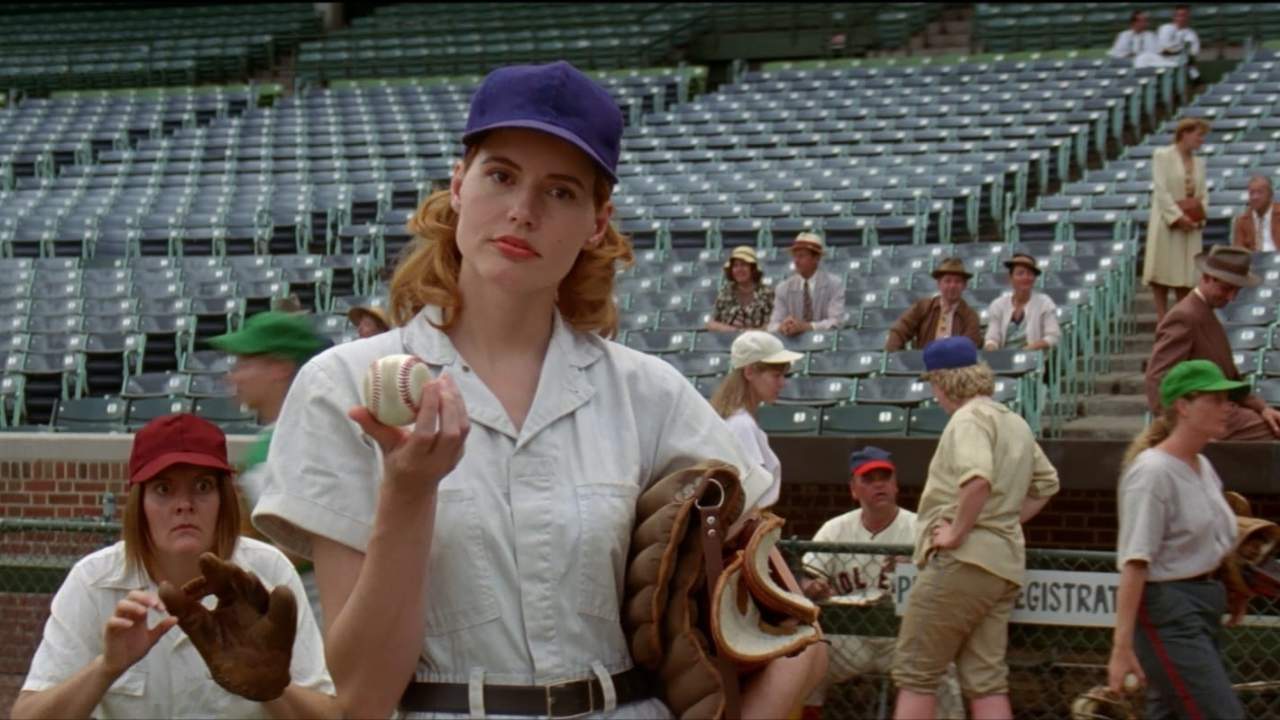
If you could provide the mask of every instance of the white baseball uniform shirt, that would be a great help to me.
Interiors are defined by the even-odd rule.
[[[892,572],[885,572],[884,568],[891,556],[880,555],[808,552],[803,559],[803,565],[818,571],[827,578],[835,596],[873,597],[890,591]],[[893,522],[874,535],[861,522],[862,509],[858,508],[829,520],[823,524],[813,538],[813,542],[854,543],[895,545],[914,545],[916,514],[900,507]]]
[[[360,402],[360,383],[372,359],[403,352],[420,356],[436,375],[447,371],[457,382],[472,424],[461,463],[439,485],[435,535],[429,557],[426,629],[416,679],[467,684],[475,670],[487,684],[542,685],[622,672],[633,665],[620,620],[620,602],[637,495],[654,480],[704,459],[722,459],[738,467],[752,503],[772,484],[762,467],[746,461],[732,434],[704,398],[668,363],[572,328],[557,314],[535,397],[522,428],[516,431],[500,403],[461,358],[447,336],[427,322],[440,320],[440,308],[427,307],[405,327],[329,349],[302,367],[284,404],[268,456],[270,483],[253,513],[254,525],[290,551],[310,557],[312,535],[323,536],[362,552],[368,547],[382,472],[380,451],[345,414]],[[616,718],[670,717],[657,699],[624,705],[608,716]]]
[[[122,541],[86,556],[76,563],[52,600],[51,614],[21,690],[45,691],[69,679],[102,653],[105,622],[114,614],[116,606],[132,590],[157,591],[157,586],[142,569],[126,573],[124,545]],[[213,679],[205,662],[182,628],[174,627],[142,658],[116,680],[93,711],[93,718],[267,718],[263,705],[225,691]],[[306,602],[298,602],[298,626],[290,668],[294,684],[331,695],[336,693],[326,667],[320,631]],[[258,576],[268,589],[286,584],[298,599],[305,598],[304,588],[291,562],[274,546],[241,536],[230,561]],[[210,609],[217,604],[212,594],[203,600]]]

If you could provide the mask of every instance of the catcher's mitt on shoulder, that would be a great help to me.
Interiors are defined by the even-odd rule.
[[[1113,692],[1103,685],[1093,687],[1076,697],[1071,706],[1071,720],[1136,720],[1136,715],[1130,703],[1123,695]]]
[[[205,661],[214,680],[227,691],[250,700],[265,702],[280,697],[290,683],[290,666],[297,622],[296,600],[288,587],[278,586],[268,592],[256,576],[210,553],[204,553],[198,560],[202,576],[189,581],[180,589],[164,581],[159,588],[160,598]],[[209,593],[218,597],[217,606],[211,612],[200,601]]]
[[[1244,497],[1229,490],[1225,493],[1228,504],[1237,515],[1237,537],[1233,551],[1223,561],[1219,568],[1219,574],[1228,592],[1228,606],[1234,612],[1242,610],[1249,599],[1255,595],[1270,597],[1280,597],[1280,562],[1276,557],[1280,552],[1280,527],[1272,522],[1251,516],[1251,506]]]
[[[745,520],[736,538],[727,538],[725,532],[742,518],[745,499],[737,473],[732,466],[712,461],[667,475],[640,495],[626,582],[624,626],[635,663],[655,674],[659,695],[678,719],[723,718],[737,714],[739,676],[777,657],[794,654],[822,638],[816,622],[818,608],[794,588],[788,589],[773,578],[769,564],[783,521],[772,515]],[[722,569],[726,556],[731,558],[728,569]]]

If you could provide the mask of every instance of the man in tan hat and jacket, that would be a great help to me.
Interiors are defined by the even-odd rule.
[[[1233,360],[1232,351],[1225,331],[1214,311],[1228,305],[1242,287],[1256,287],[1262,280],[1250,271],[1250,253],[1242,248],[1216,245],[1194,258],[1201,275],[1198,285],[1169,311],[1157,327],[1155,343],[1146,370],[1145,380],[1149,406],[1154,414],[1161,412],[1159,385],[1166,372],[1179,362],[1192,359],[1207,359],[1218,365],[1228,379],[1239,380],[1241,376]],[[1234,405],[1228,418],[1227,435],[1219,440],[1273,440],[1280,436],[1280,411],[1269,407],[1258,395],[1253,394]]]
[[[937,282],[939,294],[916,302],[895,322],[889,332],[885,350],[891,352],[903,349],[910,343],[917,349],[922,349],[935,339],[957,336],[969,337],[978,348],[983,345],[978,314],[968,306],[962,296],[972,275],[965,268],[962,260],[958,258],[947,258],[931,273]]]
[[[795,239],[790,249],[796,273],[780,284],[775,290],[775,301],[768,331],[790,336],[810,331],[831,331],[840,329],[846,315],[844,304],[844,285],[837,277],[819,269],[826,246],[819,235],[803,231]]]

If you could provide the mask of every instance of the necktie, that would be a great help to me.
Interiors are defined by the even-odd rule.
[[[813,319],[813,304],[808,282],[806,279],[803,284],[803,320],[810,323]]]

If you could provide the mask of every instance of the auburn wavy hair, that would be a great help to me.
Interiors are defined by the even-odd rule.
[[[458,216],[451,206],[449,190],[441,190],[425,199],[407,225],[414,238],[403,254],[390,281],[390,316],[395,325],[405,325],[427,305],[442,307],[441,331],[450,328],[464,308],[458,282],[461,260],[456,234]],[[618,308],[614,296],[615,273],[635,262],[631,242],[610,222],[601,241],[594,247],[582,249],[569,272],[559,283],[556,303],[561,315],[574,329],[612,337],[618,328]],[[597,209],[609,202],[613,186],[602,173],[597,172],[593,184],[593,198]],[[477,142],[469,146],[462,160],[463,171],[469,170],[479,146]]]

